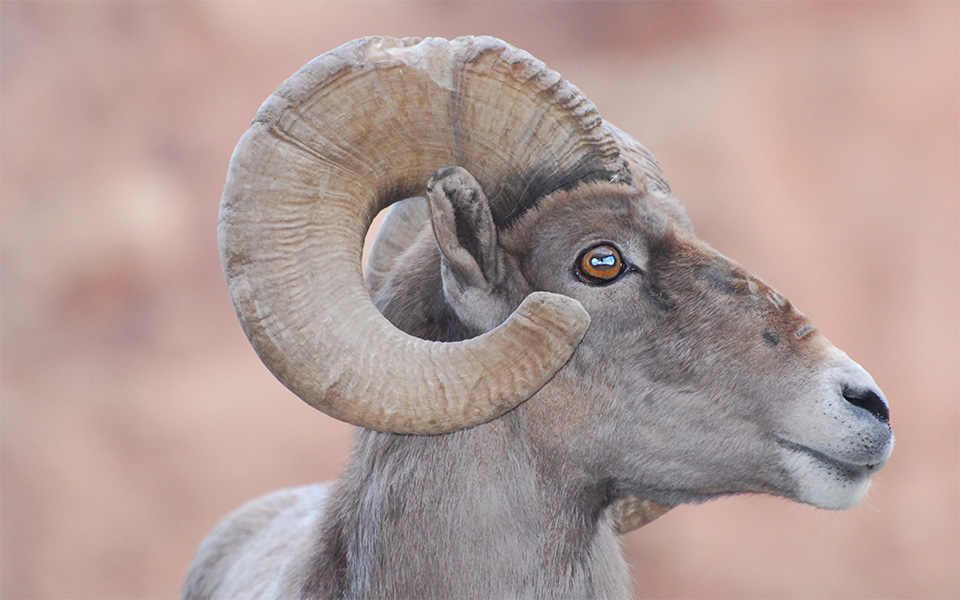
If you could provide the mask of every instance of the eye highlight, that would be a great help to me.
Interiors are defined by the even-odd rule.
[[[583,252],[577,260],[575,267],[578,277],[583,281],[590,284],[597,285],[608,283],[620,276],[624,270],[624,264],[619,252],[615,247],[609,244],[599,244]]]

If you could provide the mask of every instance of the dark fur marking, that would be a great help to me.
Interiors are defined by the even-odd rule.
[[[656,237],[650,240],[650,244],[648,248],[648,267],[645,274],[645,282],[644,289],[649,299],[658,310],[665,312],[674,312],[679,304],[672,298],[663,282],[665,276],[669,279],[669,271],[678,251],[677,242],[675,236],[669,232],[662,237]]]
[[[672,312],[676,310],[678,305],[676,301],[670,296],[664,287],[655,281],[651,281],[645,288],[647,292],[648,297],[656,308],[665,312]]]
[[[734,285],[734,280],[738,277],[727,268],[719,265],[710,264],[701,268],[699,272],[700,276],[715,290],[731,295],[737,292],[737,286]]]
[[[473,223],[465,213],[469,208],[464,208],[463,204],[469,207],[475,206],[478,201],[478,195],[476,190],[470,188],[469,193],[469,200],[463,203],[458,200],[452,202],[454,214],[456,234],[459,244],[470,253],[482,270],[484,270],[483,258],[478,239],[474,233]],[[460,190],[453,190],[454,195]]]
[[[771,346],[775,347],[779,345],[780,341],[779,337],[777,333],[770,329],[766,329],[762,334],[764,341]]]
[[[498,230],[502,231],[509,228],[528,211],[539,206],[541,200],[548,195],[561,190],[568,191],[584,183],[608,180],[609,174],[599,161],[584,159],[577,167],[564,175],[553,172],[534,171],[525,173],[509,175],[504,178],[504,184],[499,186],[494,190],[487,190],[494,221]],[[504,189],[516,189],[521,190],[517,198],[506,197]],[[512,179],[516,183],[509,183]]]
[[[317,552],[317,557],[313,564],[323,566],[312,571],[301,589],[301,598],[345,597],[349,586],[349,566],[347,544],[343,525],[340,519],[335,519],[332,526],[326,528],[326,533],[321,539],[321,544]]]

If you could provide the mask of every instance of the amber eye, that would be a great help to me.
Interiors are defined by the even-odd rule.
[[[617,278],[624,270],[624,265],[618,250],[612,246],[605,243],[591,248],[582,253],[576,262],[576,273],[584,281],[591,284],[601,284],[610,282]]]

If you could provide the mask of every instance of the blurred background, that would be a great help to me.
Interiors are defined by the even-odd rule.
[[[0,2],[2,260],[2,401],[0,471],[0,595],[4,598],[155,598],[175,596],[197,543],[226,512],[268,490],[337,477],[352,439],[351,429],[307,407],[283,388],[258,361],[236,322],[221,275],[216,244],[218,202],[232,149],[264,98],[312,57],[363,35],[422,36],[495,35],[527,50],[581,88],[607,118],[652,149],[702,237],[785,293],[841,347],[868,369],[889,396],[898,446],[862,505],[845,513],[826,512],[768,497],[739,497],[679,509],[624,538],[639,596],[667,598],[956,598],[960,593],[960,374],[960,240],[960,5],[955,2],[757,3],[476,3],[248,2],[240,3],[16,2]]]

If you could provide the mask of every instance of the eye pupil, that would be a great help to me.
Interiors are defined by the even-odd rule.
[[[624,266],[618,250],[609,244],[601,244],[588,249],[582,253],[576,264],[576,272],[580,279],[587,283],[596,285],[605,283],[615,280],[622,272]]]

